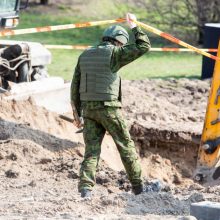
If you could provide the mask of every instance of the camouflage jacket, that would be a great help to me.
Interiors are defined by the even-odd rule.
[[[113,50],[113,52],[110,65],[112,70],[112,72],[116,72],[122,67],[128,64],[138,58],[145,53],[150,50],[150,42],[147,36],[140,28],[141,27],[136,27],[132,29],[135,39],[135,43],[131,44],[127,44],[120,47],[116,46]],[[73,77],[71,85],[71,92],[70,90],[71,101],[76,107],[79,116],[81,116],[81,112],[82,104],[80,100],[80,92],[79,94],[80,80],[81,75],[79,62],[80,60],[80,56],[78,60],[78,61]],[[94,101],[96,102],[90,102],[91,106],[97,106],[101,105],[119,107],[121,106],[121,102],[117,100],[113,100],[115,101],[108,101],[100,103],[101,102]],[[100,45],[105,45],[110,44],[110,42],[101,42]]]

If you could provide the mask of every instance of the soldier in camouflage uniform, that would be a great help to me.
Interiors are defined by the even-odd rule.
[[[129,132],[121,113],[121,81],[117,72],[122,67],[128,64],[150,50],[150,43],[146,34],[141,31],[132,20],[136,20],[135,15],[127,13],[127,21],[135,37],[135,43],[128,45],[129,36],[126,30],[122,27],[117,25],[109,27],[104,31],[102,41],[99,45],[85,50],[80,56],[74,74],[71,85],[71,101],[75,106],[80,117],[84,118],[84,129],[83,134],[86,148],[85,149],[84,159],[81,166],[80,172],[79,191],[82,197],[90,197],[92,188],[95,183],[95,176],[101,152],[101,144],[106,131],[112,136],[119,152],[129,180],[130,180],[134,194],[140,194],[143,190],[141,175],[141,168],[138,159],[134,143],[131,139]]]

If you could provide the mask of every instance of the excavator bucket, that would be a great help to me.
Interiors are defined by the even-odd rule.
[[[204,125],[201,140],[201,142],[198,154],[197,165],[196,171],[194,176],[197,181],[205,184],[206,185],[212,185],[220,183],[220,61],[216,61],[213,76],[207,107]],[[218,52],[217,56],[220,57],[220,41],[219,43]]]

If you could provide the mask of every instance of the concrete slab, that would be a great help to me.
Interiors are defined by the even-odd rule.
[[[64,83],[64,80],[60,77],[48,77],[50,78],[45,78],[41,80],[37,81],[21,83],[17,84],[13,83],[10,92],[11,95],[4,97],[7,100],[26,100],[30,97],[35,101],[36,105],[44,107],[49,110],[57,113],[62,114],[69,112],[73,111],[72,110],[70,103],[70,87],[71,83]]]
[[[207,201],[202,201],[204,202],[193,203],[191,204],[190,209],[190,215],[191,215],[197,218],[197,220],[220,220],[220,203]]]

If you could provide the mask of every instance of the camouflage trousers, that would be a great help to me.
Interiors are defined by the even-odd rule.
[[[122,116],[121,109],[117,107],[104,106],[99,108],[92,108],[92,109],[87,106],[83,108],[84,126],[84,133],[83,133],[85,145],[85,150],[84,159],[81,166],[80,173],[80,179],[78,187],[80,192],[83,188],[88,189],[92,189],[95,183],[95,176],[100,156],[101,150],[101,144],[104,137],[106,131],[111,135],[115,143],[120,154],[121,159],[125,168],[128,178],[133,186],[138,186],[142,184],[141,173],[141,168],[138,159],[134,143],[131,139],[128,129]]]

